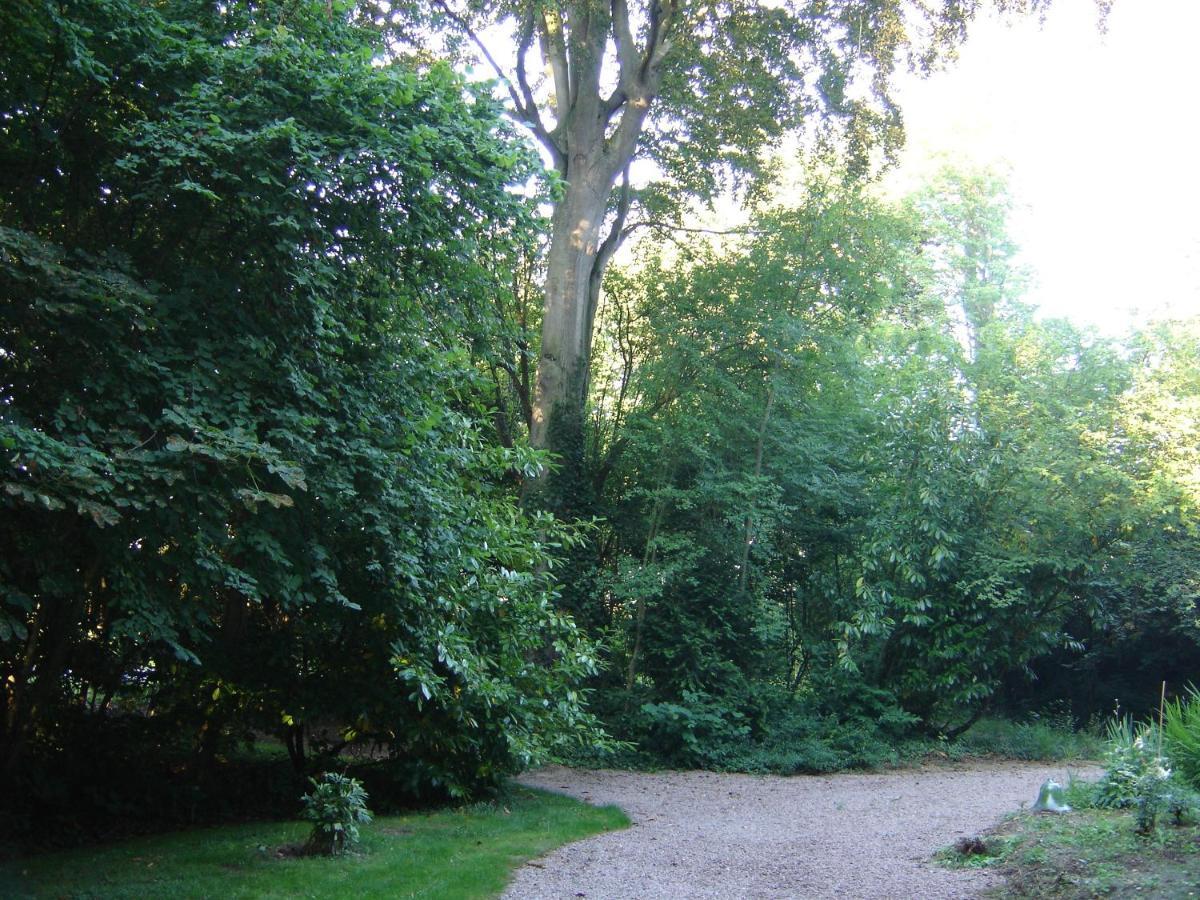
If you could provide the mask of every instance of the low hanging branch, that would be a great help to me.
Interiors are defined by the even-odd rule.
[[[622,237],[626,237],[638,229],[647,228],[686,233],[709,234],[722,236],[743,235],[763,235],[770,234],[771,230],[746,226],[729,229],[722,229],[687,226],[661,220],[644,220],[625,226]]]

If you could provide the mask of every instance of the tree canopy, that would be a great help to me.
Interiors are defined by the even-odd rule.
[[[1021,301],[1022,277],[1006,227],[1009,194],[996,173],[946,171],[904,204],[888,206],[852,184],[816,175],[797,204],[761,211],[741,240],[647,248],[645,259],[613,277],[602,312],[590,435],[579,472],[592,474],[566,506],[605,518],[607,534],[575,572],[567,598],[580,622],[604,637],[611,664],[598,686],[597,705],[618,733],[680,764],[758,766],[784,771],[825,757],[799,747],[813,735],[837,733],[822,717],[864,728],[954,736],[986,711],[1068,698],[1082,718],[1100,711],[1102,688],[1078,672],[1101,673],[1124,694],[1154,675],[1149,664],[1126,662],[1113,683],[1113,653],[1132,628],[1167,640],[1173,658],[1195,660],[1193,578],[1175,566],[1196,537],[1189,507],[1192,437],[1136,445],[1172,417],[1157,392],[1170,381],[1172,403],[1191,407],[1187,370],[1167,347],[1183,348],[1190,330],[1166,326],[1125,346],[1057,321],[1041,321]],[[1148,582],[1161,577],[1157,591],[1173,600],[1146,608]],[[868,761],[847,735],[843,758]]]
[[[422,44],[431,29],[445,35],[448,47],[466,48],[499,79],[510,101],[512,115],[529,129],[548,155],[559,180],[546,257],[545,296],[535,388],[529,406],[532,445],[561,452],[579,428],[586,398],[596,311],[605,268],[627,233],[629,212],[636,202],[652,215],[676,219],[694,202],[711,200],[720,186],[756,180],[768,165],[769,153],[785,135],[804,130],[821,135],[843,149],[855,170],[866,168],[873,148],[894,149],[902,139],[901,116],[891,96],[891,76],[904,64],[929,66],[962,38],[980,3],[875,0],[697,3],[669,0],[498,4],[436,0],[428,6],[378,5],[375,21],[396,26],[399,41]],[[654,160],[662,181],[634,196],[629,168],[635,158]],[[508,37],[509,53],[494,52],[486,39],[498,29]],[[1025,12],[1039,4],[1029,0],[998,0],[996,7]]]
[[[378,3],[49,0],[0,8],[7,45],[0,72],[0,772],[20,789],[0,797],[14,830],[81,795],[124,808],[161,805],[194,822],[200,796],[255,745],[281,746],[298,775],[354,760],[404,796],[472,796],[541,758],[625,740],[655,762],[790,773],[887,762],[910,740],[948,741],[988,710],[1020,713],[1065,700],[1080,720],[1121,696],[1135,710],[1150,680],[1188,678],[1200,658],[1195,557],[1200,526],[1200,333],[1195,322],[1160,322],[1120,341],[1040,315],[1023,301],[1027,279],[1008,229],[1009,189],[994,171],[944,170],[906,200],[885,200],[864,175],[901,135],[888,80],[901,64],[927,65],[955,44],[983,3],[859,0],[768,3]],[[750,202],[748,226],[718,235],[680,223],[729,184]],[[807,130],[804,183],[785,192],[770,180],[770,148]],[[128,765],[107,741],[145,749],[147,765],[122,795],[105,793]],[[501,90],[456,70],[467,50],[486,55]],[[630,163],[653,160],[657,180],[635,191]],[[488,45],[507,27],[514,55],[505,64]],[[610,265],[619,242],[641,234],[621,266]],[[522,125],[548,153],[548,175]]]
[[[180,726],[202,762],[245,729],[283,736],[298,766],[305,762],[306,739],[325,749],[351,741],[376,743],[421,787],[464,792],[538,756],[550,744],[589,727],[571,685],[594,665],[589,645],[554,607],[551,551],[566,535],[517,511],[504,481],[533,458],[494,446],[484,436],[473,347],[494,332],[492,293],[505,290],[503,274],[480,265],[477,247],[523,247],[538,223],[531,205],[514,192],[537,168],[491,100],[440,63],[417,71],[402,63],[383,64],[382,37],[313,5],[105,2],[6,6],[0,153],[0,480],[0,682],[5,770],[60,741],[73,716],[98,708],[139,709]]]

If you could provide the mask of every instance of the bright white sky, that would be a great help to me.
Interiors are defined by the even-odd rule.
[[[1200,315],[1200,75],[1195,41],[1200,31],[1200,0],[1115,0],[1105,36],[1098,33],[1095,0],[1055,0],[1042,27],[1032,18],[1007,26],[992,17],[977,22],[956,64],[928,79],[905,79],[899,95],[909,137],[901,167],[888,178],[897,186],[913,184],[942,159],[1008,166],[1020,211],[1011,229],[1037,279],[1029,299],[1047,315],[1064,316],[1114,335],[1151,318]]]

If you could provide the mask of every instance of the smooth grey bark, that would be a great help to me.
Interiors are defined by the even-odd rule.
[[[588,384],[592,334],[603,271],[621,242],[630,200],[628,174],[649,110],[661,87],[661,66],[671,47],[670,35],[676,23],[678,0],[649,0],[644,38],[638,42],[633,33],[627,0],[571,0],[557,4],[529,4],[518,24],[516,58],[512,77],[493,57],[464,16],[455,13],[444,0],[434,2],[473,41],[509,93],[516,115],[548,151],[564,188],[553,212],[547,263],[540,357],[531,411],[531,445],[555,451],[552,421],[556,415],[581,417]],[[536,44],[553,89],[543,111],[526,75],[526,57]],[[606,94],[601,85],[606,52],[612,45],[618,70],[616,86]],[[612,194],[623,172],[624,178],[613,220],[605,230]]]
[[[550,419],[559,403],[565,403],[575,408],[582,408],[588,379],[587,358],[594,321],[590,289],[598,256],[600,231],[607,209],[608,185],[601,186],[597,177],[588,178],[580,176],[569,186],[565,195],[554,211],[548,255],[540,355],[533,400],[530,440],[534,447],[547,448],[550,443]]]

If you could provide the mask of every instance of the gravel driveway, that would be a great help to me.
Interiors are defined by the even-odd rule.
[[[784,778],[695,772],[645,773],[548,768],[525,774],[521,783],[560,792],[597,804],[617,804],[633,819],[632,828],[579,841],[520,868],[504,896],[516,900],[587,897],[593,900],[647,900],[653,898],[889,898],[895,900],[975,897],[995,880],[987,871],[948,871],[929,864],[930,854],[960,837],[985,830],[1011,811],[1034,802],[1040,783],[1049,776],[1064,781],[1067,771],[1062,765],[997,762],[946,764],[883,773]]]

